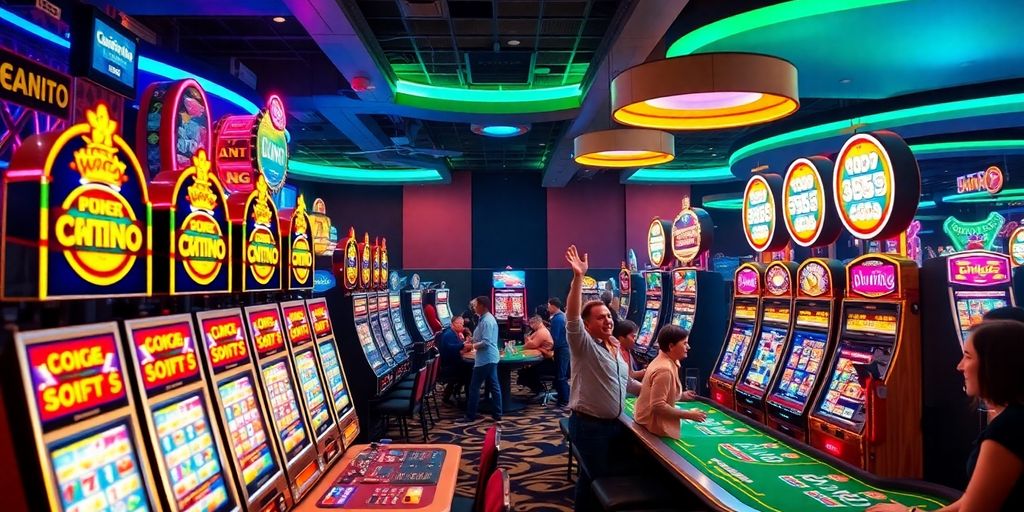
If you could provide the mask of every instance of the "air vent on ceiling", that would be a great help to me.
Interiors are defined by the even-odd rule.
[[[532,72],[534,60],[534,53],[527,52],[501,51],[503,52],[467,52],[465,56],[470,82],[474,84],[529,84],[532,80]]]
[[[407,18],[442,18],[444,12],[441,0],[401,0],[399,3],[403,16]]]

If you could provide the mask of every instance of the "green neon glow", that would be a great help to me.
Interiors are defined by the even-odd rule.
[[[909,145],[915,156],[922,156],[939,153],[943,153],[969,151],[984,151],[1018,149],[1024,149],[1024,140],[979,140],[975,141],[959,141],[932,143],[928,143]]]
[[[433,169],[367,169],[326,165],[290,160],[288,164],[289,176],[310,178],[324,181],[368,183],[408,183],[415,182],[422,183],[443,181],[442,175]]]
[[[679,183],[700,183],[719,182],[737,180],[728,167],[717,167],[713,168],[693,169],[677,169],[655,168],[639,169],[627,179],[627,183],[637,183],[641,182],[652,183],[674,182]]]
[[[1024,188],[1015,188],[1013,189],[1005,189],[996,194],[991,194],[985,191],[949,195],[942,198],[942,203],[991,203],[1024,200]]]
[[[1005,95],[969,99],[907,108],[836,121],[800,129],[766,138],[741,147],[730,156],[730,165],[760,152],[828,137],[848,135],[853,127],[859,132],[888,128],[903,125],[1024,111],[1024,92]]]
[[[731,210],[741,210],[743,202],[742,197],[733,197],[731,198],[725,198],[710,200],[706,200],[702,201],[702,206],[708,209]]]
[[[979,249],[990,250],[995,239],[1005,222],[1005,218],[997,212],[990,212],[986,219],[974,222],[965,222],[951,216],[943,222],[943,231],[950,239],[954,247],[958,251],[969,249]]]
[[[833,2],[817,0],[795,0],[752,10],[711,23],[688,33],[673,42],[665,54],[667,58],[689,55],[714,43],[742,33],[777,24],[785,23],[804,18],[873,6],[903,2],[908,0],[847,0],[840,2]]]
[[[401,80],[396,83],[396,103],[411,106],[434,110],[461,111],[487,113],[529,113],[578,108],[582,100],[582,87],[578,84],[545,88],[504,90],[498,89],[469,89],[458,87],[442,87]]]

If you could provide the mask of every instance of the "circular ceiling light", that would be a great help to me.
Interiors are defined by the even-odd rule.
[[[797,88],[797,70],[790,62],[770,56],[735,53],[710,53],[678,57],[644,63],[626,70],[612,80],[612,102],[613,118],[619,123],[640,127],[673,130],[708,130],[753,125],[783,118],[795,112],[799,107]]]
[[[471,124],[471,131],[479,135],[500,138],[513,137],[527,133],[530,129],[530,125],[491,125]]]
[[[277,23],[284,23],[286,20],[286,18],[282,16],[276,16],[272,18],[272,22],[273,21]]]
[[[621,168],[644,167],[662,164],[672,161],[675,157],[674,138],[671,134],[659,130],[637,129],[613,129],[586,133],[574,138],[574,161],[581,165],[592,167],[611,168]]]

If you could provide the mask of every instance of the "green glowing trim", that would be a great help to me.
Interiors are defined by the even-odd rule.
[[[335,182],[380,183],[409,183],[413,182],[422,183],[444,181],[439,172],[433,169],[367,169],[326,165],[290,160],[288,164],[289,176]]]
[[[687,33],[672,43],[666,53],[667,58],[692,54],[714,43],[742,33],[773,25],[785,23],[804,18],[873,6],[903,2],[908,0],[846,0],[839,2],[816,0],[795,0],[749,11],[714,22]]]
[[[997,212],[990,212],[986,219],[974,222],[965,222],[951,216],[943,222],[943,231],[950,239],[956,251],[966,250],[971,242],[980,243],[981,247],[970,247],[970,249],[979,249],[990,250],[1006,219]]]
[[[457,111],[480,113],[535,113],[578,108],[582,100],[582,89],[579,84],[546,88],[505,90],[493,89],[469,89],[457,87],[441,87],[402,80],[398,80],[396,84],[395,100],[397,104],[434,110]]]
[[[976,141],[957,141],[933,143],[926,143],[910,145],[912,151],[917,157],[935,154],[942,154],[954,152],[975,151],[1007,150],[1016,149],[1024,150],[1024,140],[978,140]]]
[[[680,183],[705,183],[730,181],[738,179],[732,173],[728,167],[718,167],[714,168],[690,169],[676,169],[654,168],[640,169],[634,172],[626,181],[630,183],[638,183],[642,182],[651,183],[673,182]]]
[[[730,166],[743,159],[764,151],[829,137],[837,137],[848,135],[853,127],[859,132],[883,129],[903,125],[1006,113],[1024,112],[1024,92],[1005,95],[977,98],[913,107],[887,112],[866,115],[804,128],[766,138],[741,147],[730,156]]]
[[[734,197],[730,198],[725,198],[709,200],[702,200],[702,208],[725,210],[742,210],[743,201],[742,197]]]
[[[986,191],[949,195],[942,198],[942,203],[989,203],[1013,201],[1019,201],[1024,200],[1024,188],[1016,188],[1014,189],[1005,189],[996,194],[991,194]]]
[[[927,200],[920,202],[918,207],[919,211],[921,209],[928,209],[935,208],[937,205],[935,201]]]

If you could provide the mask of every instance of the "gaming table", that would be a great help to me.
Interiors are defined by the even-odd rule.
[[[522,410],[526,405],[522,400],[513,399],[511,391],[511,371],[542,362],[544,358],[538,350],[528,349],[524,350],[520,347],[515,353],[501,352],[497,368],[503,404],[503,412],[507,413]],[[465,363],[475,363],[475,351],[461,354]],[[485,410],[482,405],[481,410]]]

